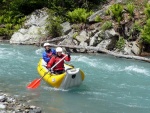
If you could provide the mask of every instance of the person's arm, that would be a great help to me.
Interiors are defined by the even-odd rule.
[[[45,62],[49,62],[50,58],[48,57],[46,52],[42,52],[44,53],[42,55]]]
[[[52,57],[50,61],[48,62],[47,67],[47,68],[51,68],[53,65],[55,61],[55,57]]]
[[[56,50],[52,48],[51,51],[53,55],[56,55]]]
[[[65,54],[67,55],[67,57],[65,57],[65,61],[70,61],[71,60],[70,53]],[[65,55],[64,55],[65,56]]]

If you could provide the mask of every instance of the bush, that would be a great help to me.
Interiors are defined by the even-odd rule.
[[[116,44],[116,48],[120,50],[122,50],[125,45],[125,41],[123,37],[119,37],[119,39]]]
[[[101,22],[102,20],[100,16],[98,15],[96,15],[95,20],[95,22]]]
[[[146,22],[146,24],[142,30],[141,28],[141,38],[144,43],[146,43],[150,44],[150,20],[149,18]]]
[[[150,18],[150,4],[147,3],[145,8],[144,11],[145,14],[147,18]]]
[[[104,31],[108,29],[112,28],[112,22],[108,21],[107,21],[102,25],[101,29]]]
[[[55,16],[54,12],[53,11],[49,11],[49,17],[47,21],[49,24],[48,23],[46,27],[49,32],[49,35],[53,37],[58,37],[62,35],[62,31],[63,27],[61,25],[62,21],[60,17],[59,16]]]
[[[116,21],[120,23],[120,22],[123,18],[122,11],[123,13],[123,9],[122,5],[118,4],[115,4],[111,6],[110,9],[111,12],[113,17]]]
[[[79,23],[83,22],[86,23],[87,19],[93,12],[92,11],[88,12],[87,11],[87,10],[82,8],[78,8],[73,11],[71,12],[70,10],[67,14],[67,17],[70,22],[74,23],[75,21],[75,23]]]
[[[135,7],[133,3],[129,3],[128,5],[127,3],[127,10],[130,15],[130,16],[134,16],[134,11]]]

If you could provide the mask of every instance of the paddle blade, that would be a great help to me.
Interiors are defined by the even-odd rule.
[[[42,79],[36,79],[32,81],[27,87],[29,89],[36,89],[40,84],[40,80]]]

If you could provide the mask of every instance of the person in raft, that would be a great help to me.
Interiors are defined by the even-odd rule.
[[[44,61],[48,63],[52,57],[53,56],[57,55],[56,54],[56,50],[52,48],[50,48],[50,44],[48,43],[44,43],[44,45],[43,45],[45,49],[45,50],[42,54],[42,56],[44,60]]]
[[[56,50],[56,56],[53,56],[49,62],[48,62],[47,66],[48,70],[50,68],[58,62],[63,58],[65,58],[52,69],[54,70],[50,70],[50,71],[55,73],[56,74],[61,74],[65,71],[64,66],[64,61],[70,61],[71,60],[70,53],[67,53],[67,56],[65,57],[65,54],[62,53],[62,48],[61,47],[57,47]]]

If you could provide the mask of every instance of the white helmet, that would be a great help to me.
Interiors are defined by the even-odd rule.
[[[51,45],[48,43],[44,43],[44,47],[49,46]]]
[[[61,47],[57,47],[56,50],[56,52],[62,52],[62,48]]]

